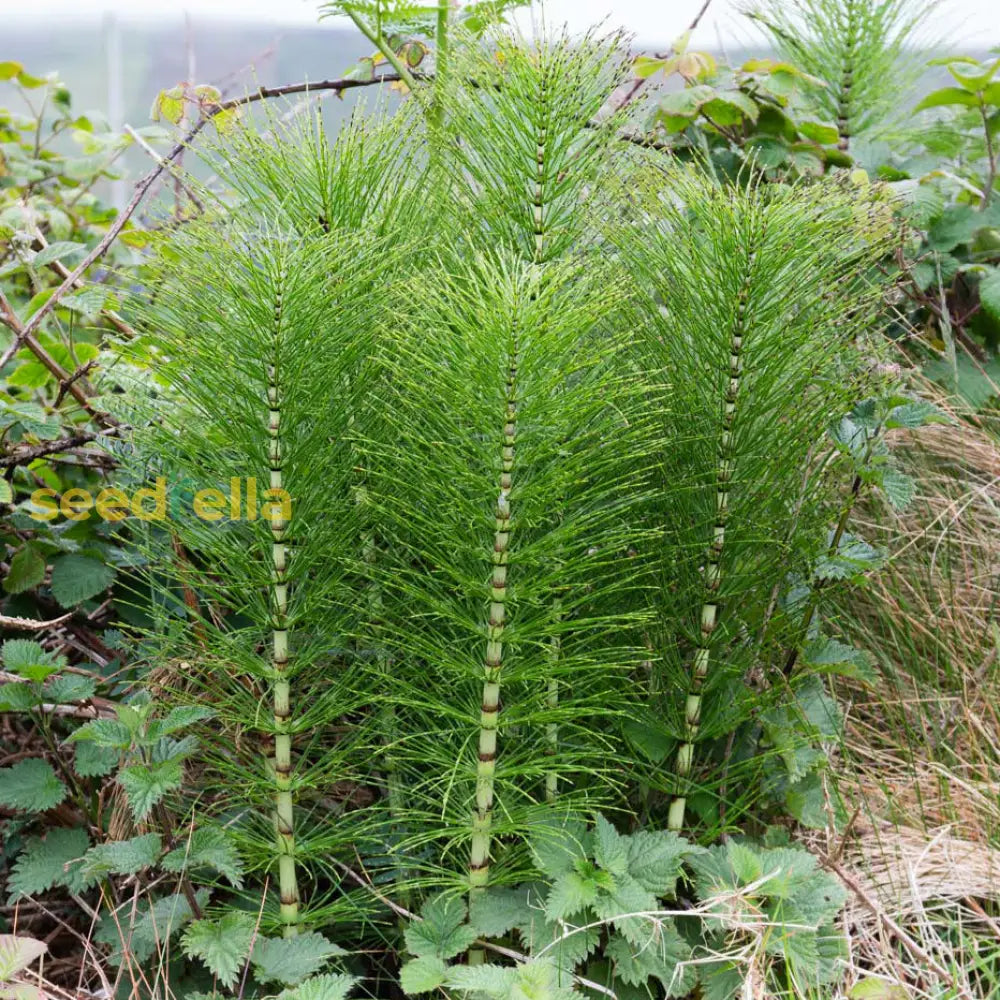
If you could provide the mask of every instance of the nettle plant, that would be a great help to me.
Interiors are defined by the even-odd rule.
[[[776,991],[819,986],[836,978],[840,944],[830,928],[843,894],[806,851],[771,839],[700,847],[746,823],[786,816],[824,826],[823,752],[839,738],[840,714],[823,674],[863,675],[866,657],[825,631],[823,605],[830,590],[877,567],[879,555],[847,532],[853,501],[869,487],[902,504],[909,490],[880,443],[884,430],[933,418],[901,397],[878,362],[884,257],[899,238],[883,191],[847,178],[776,186],[751,167],[727,180],[619,139],[626,114],[598,115],[627,72],[618,37],[525,41],[501,31],[456,43],[414,109],[358,117],[330,146],[318,122],[273,123],[267,138],[237,121],[208,151],[225,192],[204,192],[205,215],[156,241],[134,309],[136,336],[120,346],[114,378],[131,391],[104,399],[133,430],[119,451],[130,484],[187,483],[195,496],[145,528],[142,569],[131,572],[137,655],[156,670],[157,700],[131,700],[73,733],[75,745],[115,758],[132,826],[114,829],[104,872],[158,867],[173,874],[176,891],[150,899],[140,919],[167,924],[211,976],[191,987],[337,999],[363,974],[397,976],[391,958],[343,955],[330,941],[392,911],[405,920],[404,991],[446,989],[495,998],[657,990],[725,999],[751,981]],[[350,972],[323,971],[337,957]]]

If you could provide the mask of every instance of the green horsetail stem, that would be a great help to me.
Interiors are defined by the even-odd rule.
[[[746,331],[746,315],[755,255],[751,249],[744,279],[738,294],[736,313],[729,344],[730,359],[723,411],[723,424],[718,447],[718,463],[716,471],[716,508],[712,540],[707,554],[704,575],[704,594],[700,617],[700,638],[696,651],[685,705],[684,740],[677,752],[675,770],[678,790],[669,807],[667,827],[672,831],[680,831],[684,826],[687,790],[693,766],[695,744],[701,723],[702,691],[709,674],[714,632],[718,622],[718,594],[721,583],[721,559],[724,551],[731,479],[734,470],[733,432],[743,369],[743,342]]]
[[[534,250],[533,262],[536,268],[541,266],[544,250],[544,215],[546,172],[545,144],[547,139],[548,91],[544,65],[541,70],[539,106],[545,111],[545,124],[540,127],[536,135],[535,179],[533,203]],[[548,680],[546,696],[546,707],[554,716],[559,704],[559,686],[555,671],[561,655],[561,637],[555,635],[550,646],[550,660],[552,672]],[[558,753],[558,725],[554,720],[546,724],[546,755],[554,761]],[[554,802],[558,793],[558,773],[550,768],[545,773],[545,797],[548,802]],[[556,600],[553,607],[554,615],[557,626],[561,616],[561,602]]]
[[[515,344],[511,354],[506,385],[506,401],[501,460],[492,561],[491,596],[484,669],[476,777],[475,807],[469,866],[470,888],[474,891],[483,889],[488,884],[491,849],[500,689],[507,610],[507,584],[511,527],[510,493],[514,468],[516,440],[516,407],[517,349]]]
[[[296,936],[300,902],[295,863],[294,813],[292,789],[292,752],[290,686],[287,674],[290,659],[287,628],[288,594],[286,531],[288,527],[281,504],[273,504],[270,519],[272,539],[272,643],[274,746],[274,815],[278,853],[280,914],[285,937]],[[276,365],[268,368],[269,442],[270,488],[279,491],[283,489],[283,473],[281,435],[281,398]],[[274,311],[274,338],[277,343],[282,321],[282,297],[280,284]]]

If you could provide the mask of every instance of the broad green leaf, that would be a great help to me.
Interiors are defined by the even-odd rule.
[[[76,743],[74,753],[74,770],[82,777],[102,777],[108,775],[117,766],[119,759],[119,752],[86,739]]]
[[[442,893],[427,901],[420,910],[422,920],[410,922],[404,933],[407,948],[411,954],[419,957],[433,955],[443,959],[451,958],[467,950],[478,937],[476,930],[465,922],[467,912],[465,903],[460,897]]]
[[[551,921],[567,920],[573,918],[596,900],[598,889],[598,880],[595,876],[603,875],[607,879],[609,873],[599,872],[595,869],[591,878],[574,871],[567,872],[557,878],[553,885],[546,901],[545,914]],[[607,889],[614,889],[613,880]]]
[[[81,243],[66,241],[57,241],[50,244],[37,252],[32,262],[37,268],[61,259],[69,259],[85,251],[87,247]]]
[[[9,899],[13,901],[21,897],[36,896],[49,890],[55,885],[63,885],[78,891],[82,886],[78,863],[90,846],[86,831],[80,828],[59,828],[48,831],[43,838],[33,837],[28,840],[12,866],[8,881]]]
[[[480,936],[490,938],[503,936],[512,929],[531,920],[539,912],[540,904],[537,887],[529,884],[515,887],[491,887],[470,897],[469,912],[470,922]]]
[[[67,789],[48,762],[39,758],[28,758],[9,767],[0,768],[0,805],[20,812],[43,812],[59,804],[66,797]]]
[[[628,869],[629,847],[627,839],[618,833],[612,824],[599,814],[596,818],[593,845],[595,859],[600,867],[614,875],[624,875]]]
[[[171,709],[163,719],[155,719],[150,722],[147,728],[147,738],[152,741],[189,727],[199,722],[213,717],[215,712],[207,706],[179,706]]]
[[[449,968],[443,960],[433,955],[424,955],[404,963],[400,969],[400,986],[407,995],[415,995],[434,991],[443,985],[448,975]]]
[[[975,94],[957,87],[949,86],[932,92],[922,99],[913,110],[917,112],[934,107],[951,106],[976,107],[978,102]]]
[[[681,874],[684,858],[701,850],[674,833],[667,831],[640,831],[628,836],[628,873],[644,888],[660,898],[672,898],[675,892],[677,880]]]
[[[820,636],[806,644],[801,653],[802,662],[808,665],[817,672],[829,672],[856,678],[872,684],[876,678],[872,667],[870,657],[863,651],[835,639]]]
[[[14,61],[0,61],[0,81],[5,81],[15,78],[17,74],[23,70],[22,64]]]
[[[29,389],[38,389],[54,379],[54,377],[44,365],[37,361],[26,361],[13,370],[7,378],[8,385]]]
[[[616,974],[626,984],[637,987],[645,987],[649,978],[654,977],[659,981],[668,997],[680,997],[688,995],[694,987],[697,977],[696,965],[690,963],[693,956],[691,946],[681,937],[672,920],[664,918],[655,928],[651,927],[648,940],[641,944],[631,942],[618,933],[611,937],[605,950],[607,957],[613,961]]]
[[[692,87],[687,87],[682,90],[664,95],[659,101],[659,109],[669,115],[675,116],[694,117],[698,112],[702,105],[716,97],[715,89],[707,85],[699,85]]]
[[[26,936],[17,936],[10,934],[0,934],[0,983],[6,983],[47,953],[48,947],[45,942]]]
[[[43,689],[46,701],[56,704],[70,704],[92,698],[96,691],[96,684],[95,679],[78,674],[66,673],[50,678]]]
[[[261,983],[278,982],[286,986],[293,986],[317,972],[333,957],[347,954],[344,950],[316,932],[299,933],[293,938],[256,938],[251,955],[251,961],[256,979]]]
[[[901,984],[870,976],[857,981],[847,992],[848,1000],[912,1000],[912,995],[906,987]]]
[[[917,483],[914,478],[889,465],[881,472],[880,485],[893,508],[898,511],[904,510],[913,500],[916,494]]]
[[[22,639],[9,639],[0,648],[0,659],[6,670],[32,681],[42,681],[51,674],[65,666],[65,658],[45,651],[37,641]]]
[[[128,802],[136,823],[144,821],[151,811],[163,798],[166,793],[181,786],[182,776],[182,765],[180,760],[175,759],[153,764],[137,764],[124,768],[117,777],[125,791]]]
[[[211,827],[199,827],[193,831],[185,843],[169,852],[161,861],[161,867],[168,871],[192,870],[205,867],[213,869],[223,875],[236,887],[242,886],[243,867],[233,842],[223,830]]]
[[[112,841],[92,847],[84,857],[83,868],[85,875],[92,880],[109,873],[119,875],[133,875],[146,868],[152,867],[160,857],[162,846],[160,835],[156,833],[148,833],[120,841]]]
[[[88,722],[79,727],[67,737],[67,742],[89,740],[102,747],[120,750],[128,749],[131,745],[133,740],[133,734],[130,728],[117,719],[96,719]]]
[[[582,822],[572,818],[552,817],[543,822],[536,822],[531,828],[529,844],[536,864],[542,872],[553,879],[571,868],[577,860],[586,859],[592,838]]]
[[[0,504],[11,504],[14,500],[14,493],[11,484],[6,478],[0,477]]]
[[[190,924],[183,934],[182,945],[186,955],[198,958],[223,986],[228,988],[234,985],[247,960],[255,930],[254,919],[250,914],[233,910],[217,920],[201,919]]]
[[[798,131],[803,137],[824,145],[831,145],[837,143],[839,136],[836,127],[829,125],[825,125],[819,122],[805,121],[798,123]]]
[[[1000,322],[1000,267],[993,266],[988,269],[977,286],[980,300],[983,308],[995,321]]]
[[[275,1000],[345,1000],[353,987],[361,981],[359,977],[341,973],[331,973],[315,976],[305,980],[294,987],[286,989],[278,994]]]
[[[46,563],[44,558],[36,549],[29,545],[25,545],[15,553],[10,562],[10,567],[3,583],[3,589],[10,594],[21,593],[34,588],[44,581]]]
[[[616,885],[613,891],[600,893],[594,903],[592,908],[600,919],[612,921],[614,927],[634,943],[640,944],[647,939],[655,916],[660,911],[660,906],[655,896],[629,875],[625,875],[616,879]]]
[[[115,578],[115,570],[97,559],[79,554],[70,554],[57,557],[53,562],[51,583],[53,596],[63,607],[70,608],[103,592],[112,584]]]
[[[963,203],[946,208],[939,218],[930,227],[927,234],[927,245],[933,250],[944,252],[953,250],[956,246],[970,242],[976,230],[982,223],[981,216],[970,206]]]
[[[887,429],[904,428],[913,429],[930,424],[946,424],[951,422],[949,417],[931,402],[923,400],[912,400],[893,407],[886,418],[885,425]]]

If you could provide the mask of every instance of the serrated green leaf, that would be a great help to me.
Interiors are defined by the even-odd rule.
[[[57,806],[66,796],[67,789],[48,762],[39,758],[28,758],[9,767],[0,768],[0,804],[14,810],[28,812],[41,812]]]
[[[443,960],[433,955],[424,955],[405,962],[400,969],[400,986],[407,995],[416,995],[437,990],[446,980],[448,973],[448,967]]]
[[[187,842],[169,852],[161,861],[161,866],[164,870],[177,872],[206,867],[213,869],[226,877],[236,888],[242,885],[243,867],[231,838],[221,829],[210,827],[201,827],[194,830]]]
[[[87,246],[77,242],[60,241],[51,243],[36,254],[32,262],[37,267],[41,267],[61,259],[69,259],[85,251]]]
[[[277,995],[276,1000],[346,1000],[352,988],[362,980],[358,977],[342,973],[334,973],[315,976],[305,980],[292,988],[286,989]]]
[[[490,938],[503,936],[518,925],[529,922],[540,910],[541,904],[537,888],[531,885],[512,887],[491,887],[471,897],[469,905],[469,914],[470,922],[480,936]]]
[[[595,860],[600,867],[614,875],[624,875],[628,869],[629,848],[627,840],[619,834],[612,824],[599,814],[596,818],[593,845]]]
[[[58,557],[53,561],[51,583],[53,596],[63,607],[70,608],[101,593],[111,585],[115,578],[115,571],[104,563],[91,557],[77,554],[69,554]]]
[[[119,753],[114,749],[100,745],[88,740],[82,740],[75,745],[74,756],[74,770],[82,777],[102,777],[108,775],[117,766],[119,759]]]
[[[129,806],[137,823],[144,821],[151,811],[163,798],[166,793],[180,786],[182,778],[182,762],[176,758],[155,764],[137,764],[124,768],[117,777],[125,791]]]
[[[604,952],[614,964],[616,974],[623,982],[636,987],[646,986],[648,979],[653,976],[659,981],[668,997],[681,997],[690,993],[697,980],[697,967],[690,962],[693,956],[691,946],[681,937],[672,920],[662,919],[656,927],[651,927],[647,941],[640,944],[634,944],[620,934],[612,935]]]
[[[575,916],[592,903],[597,897],[597,883],[594,878],[588,878],[575,871],[563,873],[554,883],[546,901],[545,913],[551,921],[567,920]]]
[[[599,919],[612,921],[614,927],[635,944],[640,944],[647,939],[654,917],[660,910],[660,906],[655,896],[629,875],[624,875],[617,879],[614,891],[599,893],[592,907]]]
[[[67,737],[67,742],[84,741],[93,741],[97,746],[119,750],[129,749],[134,738],[131,729],[118,719],[96,719],[88,722],[79,727]]]
[[[293,986],[317,972],[333,957],[347,954],[344,950],[316,932],[299,933],[294,938],[256,938],[251,955],[255,978],[260,982],[279,982],[286,986]]]
[[[806,644],[801,653],[802,662],[819,672],[829,672],[860,679],[870,684],[876,679],[869,656],[862,650],[831,638],[820,636]]]
[[[83,866],[84,874],[90,879],[98,878],[109,873],[119,875],[132,875],[155,864],[159,858],[162,848],[161,836],[156,833],[148,833],[120,841],[112,841],[92,847],[84,857]]]
[[[212,709],[202,706],[179,706],[170,710],[164,718],[151,721],[147,728],[147,739],[152,740],[159,739],[172,733],[213,717],[215,713]]]
[[[587,858],[589,848],[592,838],[583,823],[575,819],[569,818],[553,817],[532,825],[529,841],[532,855],[540,870],[553,879],[571,869],[576,861]]]
[[[78,862],[90,846],[86,831],[79,828],[62,828],[50,830],[43,838],[33,837],[28,840],[12,867],[8,881],[9,901],[46,892],[56,885],[66,886],[77,892],[82,886]]]
[[[91,698],[96,693],[96,683],[93,678],[77,674],[64,673],[50,678],[44,686],[43,691],[46,701],[56,704],[70,704]]]
[[[410,953],[418,957],[433,955],[443,959],[451,958],[468,949],[478,936],[474,928],[465,922],[467,912],[465,902],[459,897],[442,893],[427,901],[421,909],[421,920],[411,922],[403,933]]]
[[[216,920],[202,919],[189,924],[184,933],[181,944],[187,957],[198,958],[223,986],[228,988],[234,985],[248,957],[255,930],[254,919],[250,914],[239,911],[233,911]]]
[[[51,674],[65,666],[66,662],[65,658],[45,651],[41,645],[35,641],[22,639],[9,639],[0,648],[0,657],[6,670],[32,681],[42,681]]]
[[[881,472],[880,484],[893,509],[900,511],[905,510],[912,502],[916,495],[917,484],[914,478],[889,465]]]
[[[8,682],[0,685],[0,711],[24,712],[29,711],[43,703],[40,686],[35,683]]]
[[[0,983],[5,983],[13,980],[16,975],[26,969],[37,960],[47,953],[48,947],[45,942],[26,936],[17,936],[9,934],[0,934]]]
[[[22,593],[39,585],[44,579],[46,566],[45,559],[36,549],[29,545],[25,545],[15,553],[10,562],[8,572],[3,583],[3,589],[10,594]]]
[[[979,298],[983,308],[994,320],[1000,322],[1000,268],[994,266],[989,268],[981,279],[978,285]]]
[[[660,898],[673,898],[685,857],[702,850],[673,832],[663,831],[641,831],[628,836],[628,873],[645,889],[656,894]]]

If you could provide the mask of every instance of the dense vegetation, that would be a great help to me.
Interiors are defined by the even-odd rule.
[[[632,56],[620,35],[519,34],[505,25],[506,3],[429,7],[344,0],[322,10],[347,14],[375,49],[325,92],[389,85],[409,97],[395,111],[376,100],[331,137],[313,103],[278,110],[300,84],[230,98],[193,80],[159,94],[153,128],[117,134],[74,110],[60,81],[0,62],[26,108],[0,111],[2,605],[0,983],[3,996],[267,997],[312,1000],[428,994],[507,1000],[594,997],[988,997],[1000,988],[997,903],[996,573],[1000,454],[995,428],[1000,327],[1000,63],[942,56],[954,84],[914,99],[925,5],[897,0],[766,0],[746,10],[780,54],[727,67],[680,36],[670,52]],[[93,193],[127,145],[161,141],[166,126],[178,132],[120,214]],[[183,154],[207,165],[195,175],[176,166]],[[82,154],[58,152],[68,132]]]

